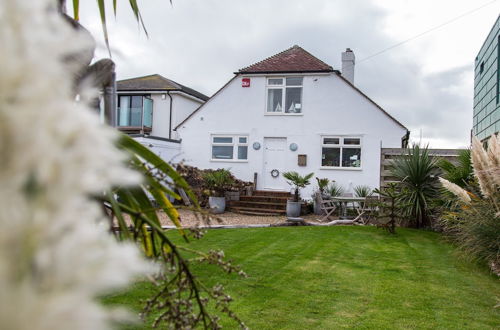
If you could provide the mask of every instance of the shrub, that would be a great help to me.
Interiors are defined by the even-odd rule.
[[[178,164],[176,169],[179,174],[184,178],[191,188],[192,191],[196,196],[201,206],[205,206],[208,201],[208,194],[211,193],[209,188],[207,187],[205,178],[204,177],[206,173],[215,172],[211,169],[201,169],[184,164]],[[248,186],[253,186],[252,182],[248,182],[240,180],[233,176],[231,176],[233,183],[228,190],[239,191],[243,189]]]
[[[229,170],[225,169],[218,169],[218,170],[211,172],[204,173],[203,177],[205,182],[206,187],[210,190],[210,195],[218,197],[224,197],[227,190],[230,190],[234,182],[231,174]]]

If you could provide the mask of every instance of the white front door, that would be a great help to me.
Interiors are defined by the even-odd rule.
[[[264,161],[262,177],[263,179],[263,189],[276,190],[284,190],[287,184],[282,175],[285,169],[286,159],[285,161],[286,151],[286,138],[266,137],[264,139]]]

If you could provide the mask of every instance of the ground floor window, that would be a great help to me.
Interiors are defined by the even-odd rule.
[[[361,137],[351,136],[322,136],[322,159],[321,166],[326,167],[355,168],[361,167]]]
[[[212,156],[211,156],[213,160],[248,160],[248,136],[230,135],[213,135],[211,138],[211,146]]]

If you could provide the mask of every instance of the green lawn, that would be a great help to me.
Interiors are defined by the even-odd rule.
[[[371,227],[347,227],[294,227],[212,230],[201,240],[190,245],[199,249],[220,248],[247,272],[248,278],[224,275],[214,267],[196,268],[197,274],[210,284],[221,282],[226,288],[226,292],[236,299],[232,307],[251,329],[331,329],[342,328],[377,329],[500,329],[500,309],[493,308],[500,298],[500,285],[498,279],[488,274],[487,270],[456,257],[453,248],[441,240],[441,236],[436,233],[406,229],[398,229],[398,233],[392,236],[379,229]],[[106,298],[106,303],[123,303],[136,310],[140,310],[141,302],[151,291],[147,284],[138,283],[126,293]],[[225,318],[223,324],[228,328],[235,328],[235,324]]]

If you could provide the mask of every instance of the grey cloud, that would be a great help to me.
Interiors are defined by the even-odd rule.
[[[174,0],[173,8],[164,0],[151,1],[151,5],[143,2],[142,11],[150,36],[149,40],[139,35],[137,25],[124,2],[118,16],[118,24],[110,23],[111,41],[117,52],[116,59],[119,78],[158,73],[210,95],[220,88],[239,69],[292,46],[298,44],[335,68],[340,70],[340,53],[347,47],[354,49],[358,61],[399,41],[393,40],[384,33],[384,24],[387,12],[368,1],[330,1],[322,0],[302,1],[276,0],[236,1],[232,0],[204,1]],[[355,78],[358,87],[416,134],[421,128],[426,136],[443,139],[452,144],[458,140],[467,141],[471,123],[471,66],[465,66],[429,75],[424,73],[417,54],[402,46],[357,64]],[[82,4],[82,9],[89,13],[95,4]],[[105,50],[99,50],[99,56],[106,56]],[[101,34],[100,30],[93,29],[93,34]],[[96,27],[95,18],[89,22]]]

